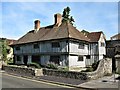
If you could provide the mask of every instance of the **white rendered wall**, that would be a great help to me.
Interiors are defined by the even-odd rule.
[[[101,34],[98,44],[99,46],[99,60],[103,59],[103,55],[106,55],[106,43],[104,47],[101,47],[101,42],[105,43],[105,40],[103,34]]]
[[[84,58],[83,56],[84,60],[82,61],[78,61],[78,56],[69,56],[69,67],[85,67],[85,56]]]

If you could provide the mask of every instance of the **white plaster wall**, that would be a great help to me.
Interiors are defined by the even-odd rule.
[[[105,41],[104,36],[102,33],[98,42],[99,50],[99,60],[103,59],[103,55],[106,55],[106,45]],[[105,46],[103,47],[101,47],[101,42],[105,43]]]
[[[88,55],[88,45],[85,44],[84,47],[84,49],[79,49],[78,46],[79,48],[79,43],[70,41],[69,48],[71,49],[69,49],[71,54],[86,55]]]
[[[83,61],[78,61],[78,56],[70,56],[69,54],[69,67],[85,67],[85,56]]]

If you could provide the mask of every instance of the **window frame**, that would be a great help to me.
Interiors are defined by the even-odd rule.
[[[21,56],[17,56],[17,61],[21,61]]]
[[[105,43],[103,42],[99,43],[102,45],[99,46],[104,47],[105,47]]]
[[[20,49],[20,47],[18,46],[14,48],[16,49],[15,50],[19,51]]]
[[[78,49],[84,49],[85,48],[85,44],[83,43],[79,43]]]
[[[39,49],[39,44],[37,43],[36,42],[33,46],[34,49]]]
[[[91,56],[90,55],[86,55],[86,59],[91,59]]]
[[[52,42],[51,44],[52,48],[60,48],[60,43],[58,42]]]
[[[78,58],[78,62],[81,61],[84,61],[84,57],[79,55]],[[81,60],[81,59],[82,59],[83,60]]]

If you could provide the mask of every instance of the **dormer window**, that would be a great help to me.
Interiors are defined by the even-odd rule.
[[[58,42],[52,42],[52,48],[59,48],[60,47],[60,43]]]
[[[39,48],[39,44],[34,44],[34,49],[38,49]]]

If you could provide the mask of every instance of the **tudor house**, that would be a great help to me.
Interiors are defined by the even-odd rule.
[[[73,25],[68,22],[62,22],[62,15],[58,13],[54,15],[55,21],[56,22],[52,25],[46,26],[47,27],[42,27],[40,26],[40,22],[41,21],[37,20],[34,22],[35,24],[34,30],[29,31],[29,32],[19,39],[12,45],[14,50],[14,60],[15,64],[28,64],[32,62],[36,62],[42,64],[40,65],[45,65],[50,63],[51,62],[57,64],[61,66],[76,67],[84,67],[88,66],[97,61],[103,59],[103,55],[107,54],[106,53],[105,46],[105,37],[103,33],[104,32],[93,32],[85,34],[76,29]]]

